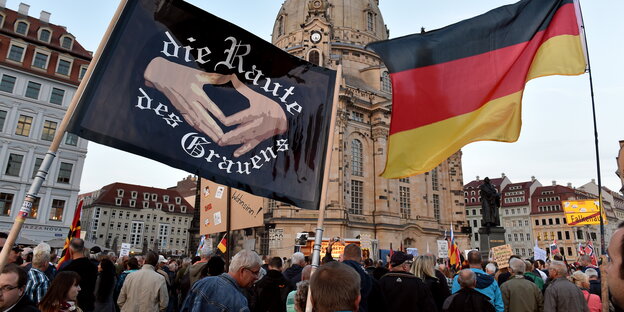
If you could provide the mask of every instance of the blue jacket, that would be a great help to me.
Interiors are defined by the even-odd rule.
[[[470,268],[477,276],[477,285],[475,289],[476,290],[490,298],[490,301],[494,306],[497,312],[504,312],[504,304],[502,299],[502,295],[499,287],[495,279],[487,274],[483,271],[479,269]],[[458,275],[456,275],[453,280],[452,289],[453,294],[460,290],[461,288],[458,282]]]
[[[206,312],[232,312],[236,311],[247,312],[249,311],[247,299],[243,294],[241,289],[233,278],[228,273],[224,273],[218,276],[209,276],[197,281],[189,292],[183,306],[181,312],[199,311]]]

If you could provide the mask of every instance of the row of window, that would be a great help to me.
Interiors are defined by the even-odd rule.
[[[158,199],[158,194],[154,193],[150,193],[144,192],[143,195],[143,201],[148,201],[151,197],[151,201],[157,201]],[[125,192],[124,189],[117,189],[117,197],[123,197]],[[138,191],[131,191],[131,198],[133,199],[137,199],[138,195]],[[163,195],[163,201],[166,203],[170,202],[169,201],[169,195]],[[175,197],[175,203],[177,204],[181,204],[181,197]]]
[[[121,198],[115,198],[115,205],[118,206],[122,206],[123,204],[123,199]],[[129,199],[128,202],[129,207],[136,207],[136,200],[134,199]],[[150,208],[150,202],[148,201],[142,201],[142,206],[145,210],[146,209]],[[167,206],[169,211],[172,212],[176,209],[174,204],[168,204]],[[186,213],[186,208],[185,204],[180,206],[181,213]],[[162,209],[162,203],[158,202],[159,203],[155,203],[155,208],[158,209]]]
[[[50,51],[44,50],[39,48],[35,48],[30,67],[33,68],[47,71],[49,67],[52,54]],[[25,43],[14,41],[12,41],[6,58],[11,61],[19,63],[23,63],[28,45]],[[56,74],[68,77],[70,76],[73,64],[73,59],[59,55],[57,59],[56,66],[54,70]],[[81,65],[78,79],[82,79],[86,73],[87,65]]]
[[[133,247],[137,248],[137,246],[141,246],[143,244],[142,235],[136,233],[134,234],[130,234],[130,243]],[[170,248],[169,247],[174,244],[174,238],[169,238],[169,246],[167,246],[166,237],[164,236],[158,236],[159,248],[160,249]],[[186,239],[175,238],[175,244],[179,247],[186,247]],[[114,236],[117,240],[121,239],[123,243],[126,242],[128,238],[128,234],[122,234],[120,235],[118,234]],[[151,236],[150,235],[148,245],[153,246],[154,240],[155,240],[154,236]],[[107,233],[107,240],[113,240],[113,233]],[[99,234],[98,238],[102,239],[104,238],[104,234]],[[145,239],[148,239],[146,236]]]
[[[116,223],[116,230],[121,231],[127,231],[130,223],[114,222],[110,222],[109,225],[109,229],[114,229]],[[172,235],[176,234],[178,235],[185,234],[187,228],[179,228],[171,227],[171,230],[167,232],[164,232],[164,235]],[[132,225],[132,232],[135,232],[137,228],[143,230],[144,223],[140,221],[135,221],[131,223]],[[106,222],[99,223],[98,221],[93,221],[92,226],[92,230],[96,230],[100,227],[97,225],[101,225],[102,227],[106,227]],[[155,233],[156,229],[156,225],[152,225],[151,233]],[[149,225],[145,227],[146,232],[149,231]],[[123,229],[121,228],[123,223]]]
[[[26,20],[17,20],[14,25],[14,32],[22,35],[27,36],[30,27],[30,23]],[[51,43],[52,33],[52,29],[45,27],[40,27],[37,31],[38,35],[37,36],[40,41],[48,43]],[[74,39],[70,36],[65,34],[60,37],[59,41],[59,45],[64,49],[71,50],[73,45]],[[5,19],[4,15],[0,13],[0,25],[2,25]]]
[[[547,218],[549,219],[542,218],[541,221],[541,225],[545,226],[546,225],[552,225],[567,224],[567,222],[566,218]],[[540,219],[535,219],[535,225],[538,226],[540,225]]]
[[[513,241],[525,241],[525,235],[526,237],[526,241],[530,241],[530,234],[528,233],[522,234],[524,233],[513,233]],[[507,237],[508,238],[507,241],[510,242],[512,241],[512,234],[508,234]]]
[[[15,200],[14,194],[10,193],[4,193],[0,192],[0,216],[10,216],[13,208],[13,204]],[[52,221],[62,221],[66,202],[65,200],[57,199],[52,199],[51,207],[50,212],[48,219]],[[39,205],[40,200],[38,197],[33,204],[30,213],[27,217],[36,219],[38,217]]]
[[[31,99],[39,100],[41,96],[42,84],[32,81],[28,81],[24,92],[24,96]],[[11,75],[3,74],[0,80],[0,91],[10,93],[14,93],[17,79],[16,77]],[[49,97],[46,97],[49,103],[58,105],[62,105],[65,95],[65,90],[56,87],[52,87],[49,94]]]
[[[175,224],[177,220],[178,225],[183,223],[186,224],[188,223],[188,218],[186,218],[178,217],[180,218],[172,217],[173,218],[160,216],[160,221],[165,221],[169,223],[170,219],[173,224]],[[126,219],[130,219],[132,214],[132,219],[138,219],[136,218],[142,219],[144,218],[144,214],[131,213],[130,211],[126,211],[125,216]],[[124,211],[119,211],[119,214],[114,208],[111,212],[111,218],[114,218],[118,217],[120,219],[124,218]],[[100,208],[94,209],[94,219],[99,219],[100,215]],[[150,221],[152,218],[152,214],[145,214],[146,221]],[[153,216],[153,220],[156,221],[158,217],[156,213]],[[107,210],[103,210],[103,215],[107,214]]]
[[[540,240],[551,241],[556,239],[559,240],[563,240],[565,236],[566,241],[567,240],[571,240],[571,236],[570,231],[566,231],[562,232],[563,231],[556,231],[557,235],[555,237],[555,232],[543,232],[537,233],[537,239]]]
[[[545,202],[560,201],[560,196],[554,196],[552,197],[546,197],[538,198],[538,202]]]
[[[505,203],[514,203],[523,202],[525,201],[525,197],[523,196],[518,196],[516,197],[506,197],[504,200]]]
[[[512,192],[505,192],[504,195],[506,196],[523,195],[524,195],[524,191],[514,191]],[[512,189],[511,187],[510,189]]]
[[[4,173],[8,176],[20,177],[21,175],[22,166],[24,161],[24,155],[14,153],[10,153],[8,159]],[[71,176],[73,168],[73,163],[61,162],[59,168],[56,181],[58,183],[69,184],[71,181]],[[35,179],[34,178],[44,158],[35,158],[35,162],[32,170],[31,179]]]
[[[545,206],[538,206],[538,211],[543,212],[550,212],[559,211],[561,210],[561,206],[559,205],[547,205]]]
[[[18,118],[17,123],[14,134],[19,136],[30,137],[33,123],[34,117],[26,114],[20,114]],[[47,141],[52,141],[55,135],[58,126],[58,122],[50,120],[44,120],[43,122],[41,134],[40,139]],[[67,133],[64,141],[66,145],[77,146],[78,140],[78,136],[70,133]],[[8,112],[4,110],[0,110],[0,132],[2,132],[7,119]]]

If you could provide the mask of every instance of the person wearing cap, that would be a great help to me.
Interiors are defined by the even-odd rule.
[[[101,248],[99,246],[95,246],[91,248],[89,252],[90,255],[89,256],[90,261],[97,267],[99,264],[99,258],[102,252]]]
[[[414,257],[397,250],[390,258],[390,272],[384,275],[379,281],[380,288],[385,297],[387,311],[436,311],[437,309],[431,293],[423,281],[409,272]]]
[[[77,299],[79,307],[85,312],[89,312],[94,310],[95,294],[94,296],[95,285],[98,273],[97,268],[85,255],[84,240],[77,238],[73,238],[70,242],[68,250],[70,254],[71,260],[66,266],[62,267],[59,271],[73,271],[79,274],[81,278],[79,284],[81,290],[78,295]]]

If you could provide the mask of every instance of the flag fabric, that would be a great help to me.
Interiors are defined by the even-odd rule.
[[[67,236],[65,242],[61,255],[60,259],[57,264],[57,268],[60,268],[63,262],[70,260],[70,256],[68,250],[72,238],[80,238],[81,228],[80,220],[81,216],[81,212],[83,204],[83,199],[81,199],[78,204],[73,217],[72,223]]]
[[[198,245],[198,246],[195,257],[196,256],[200,256],[201,252],[201,250],[205,248],[206,235],[201,235],[200,237],[200,241]]]
[[[449,254],[450,262],[450,266],[453,267],[457,268],[462,265],[461,264],[461,259],[460,252],[458,246],[454,240],[454,233],[451,225],[450,237]]]
[[[592,265],[597,266],[597,259],[592,241],[588,240],[584,248],[584,254],[589,255],[591,258]]]
[[[137,0],[127,2],[104,47],[95,59],[95,64],[82,93],[78,94],[78,105],[68,126],[68,131],[89,140],[152,159],[189,172],[197,172],[201,177],[257,195],[270,198],[308,209],[318,209],[330,126],[336,78],[336,71],[317,66],[290,54],[239,27],[183,1],[167,0]]]
[[[497,8],[482,15],[436,30],[373,43],[367,46],[380,56],[389,70],[392,81],[393,108],[388,143],[388,152],[386,166],[382,175],[387,178],[398,178],[428,172],[468,143],[487,140],[493,141],[514,142],[518,139],[521,126],[521,101],[526,81],[534,78],[550,75],[578,75],[585,72],[586,63],[580,35],[577,8],[572,0],[524,0],[517,3]]]
[[[390,243],[390,248],[389,255],[390,259],[394,253],[392,245],[392,243]]]
[[[557,241],[555,240],[553,240],[553,243],[549,246],[550,248],[550,252],[551,256],[553,256],[559,253],[559,250],[557,245]]]
[[[580,256],[585,255],[585,250],[583,245],[581,245],[583,244],[579,242],[578,247],[578,253]]]
[[[223,237],[219,243],[217,247],[223,254],[225,254],[227,250],[227,237],[226,239],[227,234],[226,232]]]

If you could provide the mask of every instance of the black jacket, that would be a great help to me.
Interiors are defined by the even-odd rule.
[[[439,312],[440,311],[445,300],[451,295],[446,278],[442,273],[435,269],[436,278],[428,277],[424,281],[431,293],[434,301]]]
[[[368,305],[368,298],[371,292],[372,288],[372,278],[366,273],[362,267],[358,262],[351,260],[346,260],[342,262],[355,270],[359,274],[360,278],[360,290],[361,300],[359,306],[359,312],[369,312]]]
[[[79,307],[86,312],[93,311],[95,299],[94,293],[97,276],[97,266],[92,263],[87,257],[72,260],[69,264],[59,271],[73,271],[79,274],[81,278],[79,283],[81,290],[78,294],[77,299]]]
[[[471,288],[463,288],[449,297],[444,301],[442,312],[496,312],[495,308],[490,302],[490,298]]]
[[[29,299],[27,295],[23,295],[21,299],[17,302],[18,303],[6,312],[38,312],[40,311],[34,303]]]
[[[294,264],[293,265],[284,271],[283,274],[291,283],[292,285],[296,285],[300,280],[301,282],[301,276],[303,268],[300,265]]]
[[[268,270],[266,275],[255,284],[256,300],[255,305],[253,308],[253,312],[286,312],[286,300],[289,292],[295,289],[294,285],[291,284],[289,280],[284,277],[280,271],[274,270]]]
[[[386,311],[437,311],[437,309],[430,291],[421,279],[408,272],[391,272],[384,275],[379,281],[380,287],[385,298],[386,306]]]

